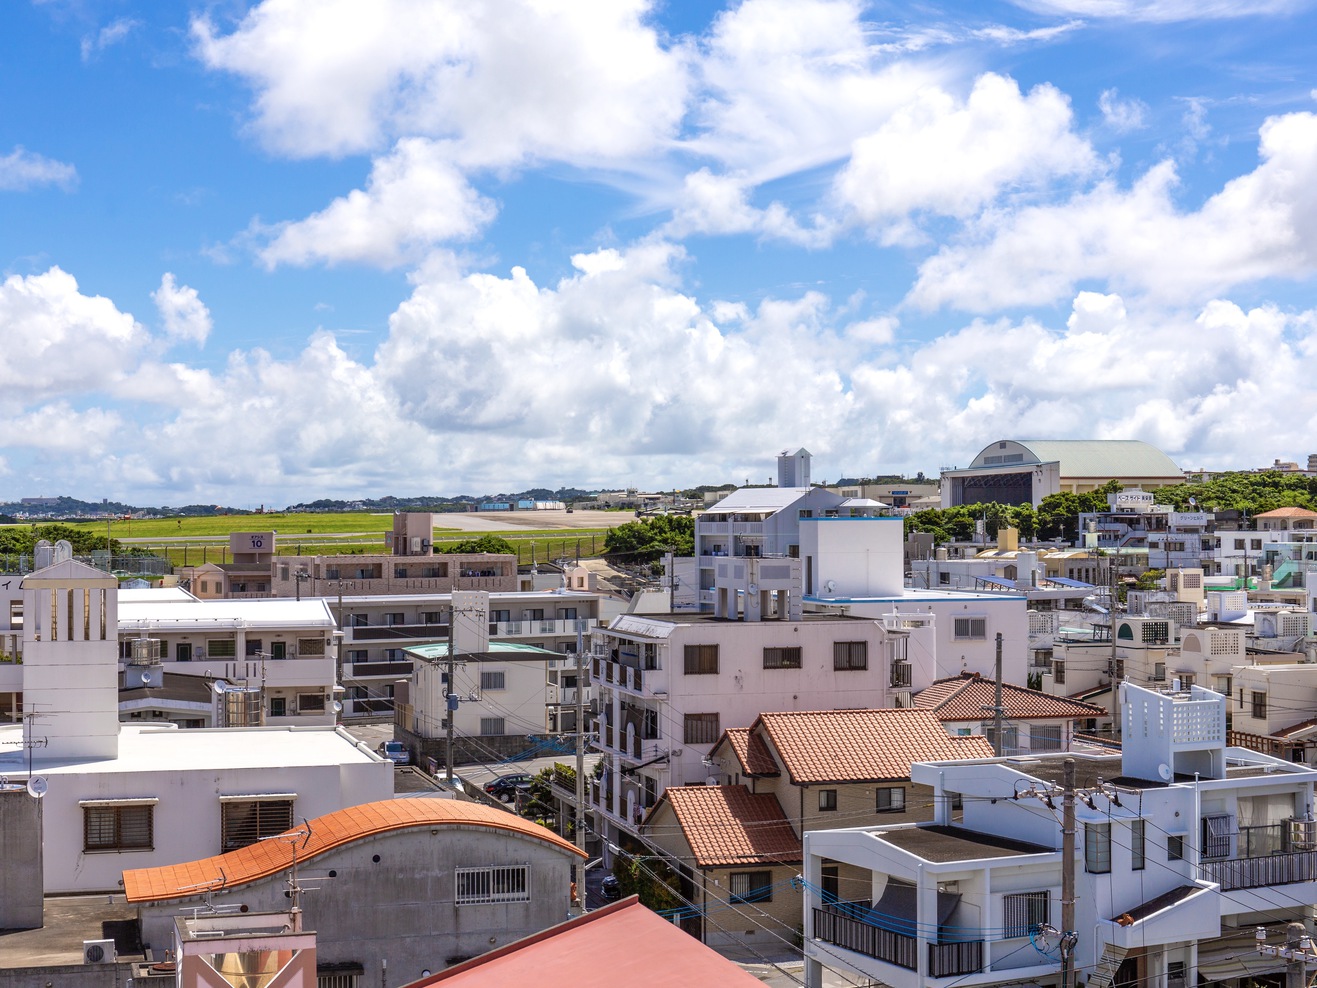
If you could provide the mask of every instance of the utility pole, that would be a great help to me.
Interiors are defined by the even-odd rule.
[[[1307,982],[1306,973],[1306,959],[1301,947],[1301,941],[1307,939],[1307,933],[1304,924],[1297,922],[1291,922],[1286,925],[1286,946],[1288,950],[1286,956],[1286,988],[1305,988]]]
[[[584,767],[584,691],[585,673],[584,650],[584,634],[578,618],[576,657],[576,688],[575,705],[576,727],[575,792],[576,799],[575,846],[585,852],[585,817],[586,811]],[[584,909],[585,899],[585,870],[578,862],[579,879],[576,885],[579,905]]]
[[[669,587],[669,613],[675,613],[675,589],[676,581],[674,567],[674,549],[669,545],[667,556],[667,572]]]
[[[1002,757],[1004,753],[1003,734],[1004,727],[1002,654],[1003,650],[1003,633],[997,632],[995,640],[995,699],[994,706],[990,708],[982,708],[992,710],[994,726],[992,743],[995,757]]]
[[[446,702],[446,771],[448,786],[453,786],[454,770],[454,751],[455,717],[460,701],[455,689],[455,668],[454,645],[455,639],[454,628],[457,616],[456,608],[450,604],[450,612],[446,677],[447,681]]]
[[[1061,942],[1062,960],[1062,973],[1061,988],[1074,988],[1074,974],[1073,943],[1068,945],[1064,935],[1075,929],[1075,872],[1076,838],[1075,785],[1076,774],[1074,758],[1068,757],[1063,762],[1062,866],[1061,919],[1063,937]]]

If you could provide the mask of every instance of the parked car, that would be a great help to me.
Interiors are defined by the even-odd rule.
[[[519,793],[524,794],[530,792],[532,776],[528,773],[512,773],[495,778],[485,785],[485,791],[493,797],[506,802],[514,800]]]
[[[407,765],[411,763],[410,751],[402,742],[394,740],[387,740],[380,743],[377,750],[384,758],[391,761],[396,765]]]
[[[619,881],[616,876],[610,874],[604,877],[601,884],[601,893],[605,900],[612,902],[621,899],[621,891]]]

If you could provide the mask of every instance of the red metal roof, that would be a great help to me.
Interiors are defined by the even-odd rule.
[[[884,709],[762,713],[750,731],[765,732],[794,785],[908,780],[912,762],[993,757],[992,747],[983,736],[952,738],[938,718],[928,709]]]
[[[435,985],[499,988],[523,984],[537,988],[710,988],[761,988],[762,982],[656,914],[631,897],[404,986],[414,988]]]
[[[783,863],[802,861],[801,843],[787,819],[775,796],[767,793],[755,794],[742,785],[730,786],[669,786],[650,815],[651,820],[665,799],[674,813],[699,867]]]
[[[547,828],[502,809],[466,800],[430,798],[402,798],[359,805],[339,810],[309,821],[311,834],[305,845],[298,844],[298,862],[309,860],[321,853],[362,838],[412,827],[456,826],[498,829],[543,841],[584,858],[584,853]],[[244,884],[279,873],[292,866],[292,842],[279,840],[265,840],[236,850],[183,864],[129,870],[122,873],[127,902],[161,901],[199,895],[197,888],[213,882],[223,873],[226,887]]]

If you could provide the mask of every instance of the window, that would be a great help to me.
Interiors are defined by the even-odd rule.
[[[981,640],[986,638],[986,618],[976,617],[959,617],[954,619],[953,628],[953,638],[958,639],[966,639]]]
[[[1259,719],[1265,719],[1267,715],[1267,696],[1266,692],[1252,691],[1252,717]]]
[[[368,615],[361,613],[353,613],[348,615],[348,627],[365,627],[369,625],[369,620]]]
[[[529,868],[526,864],[510,866],[494,866],[456,869],[456,905],[530,901]]]
[[[394,570],[394,577],[397,579],[403,579],[407,578],[407,567],[402,565],[395,565]]]
[[[1234,550],[1245,550],[1245,539],[1234,539]]]
[[[254,657],[259,655],[263,649],[263,640],[250,638],[245,641],[245,655],[248,657]]]
[[[84,805],[84,852],[102,851],[153,850],[153,822],[154,800],[137,803],[126,802],[89,805]]]
[[[406,624],[404,612],[391,612],[386,614],[386,624],[392,626]]]
[[[1065,684],[1065,661],[1063,660],[1054,658],[1052,662],[1052,671],[1054,684],[1061,685]]]
[[[323,694],[317,693],[302,693],[297,695],[298,713],[322,713],[325,709],[325,699]]]
[[[718,645],[684,645],[684,672],[689,675],[704,674],[717,674],[719,670],[718,661]]]
[[[867,670],[867,641],[840,641],[834,643],[834,670]]]
[[[1137,871],[1144,870],[1146,865],[1146,822],[1141,819],[1131,821],[1130,843],[1131,849],[1131,869]]]
[[[1260,551],[1262,548],[1262,539],[1251,539],[1250,542],[1250,549]]]
[[[480,686],[481,690],[502,690],[506,688],[505,683],[505,671],[482,671],[480,674]]]
[[[480,733],[484,736],[501,736],[505,734],[505,719],[501,717],[482,717],[480,720]]]
[[[819,811],[837,811],[837,789],[823,789],[819,791]]]
[[[422,623],[427,624],[434,625],[442,623],[440,611],[426,611],[422,613]]]
[[[912,684],[912,665],[907,662],[893,662],[890,669],[889,688],[909,688]]]
[[[1111,872],[1111,836],[1109,823],[1084,824],[1085,838],[1085,869],[1087,873],[1104,874]]]
[[[207,652],[210,658],[232,658],[236,657],[236,644],[234,640],[230,639],[207,640]]]
[[[1178,861],[1183,859],[1184,853],[1184,835],[1170,834],[1167,838],[1167,861]]]
[[[1028,936],[1035,929],[1049,923],[1049,896],[1047,891],[1030,892],[1007,894],[1003,896],[1005,927],[1006,938]]]
[[[1060,751],[1062,744],[1062,729],[1060,725],[1034,725],[1030,728],[1031,750],[1035,752],[1050,751]]]
[[[895,787],[881,787],[876,790],[876,796],[875,811],[880,813],[889,812],[903,812],[905,807],[905,791],[903,787],[897,786]]]
[[[490,611],[490,619],[491,623],[507,623],[511,621],[511,611],[508,609],[496,609]]]
[[[753,872],[734,872],[729,875],[729,901],[733,903],[760,903],[772,901],[772,876],[770,871],[755,871]]]
[[[293,812],[294,796],[278,795],[267,798],[233,798],[221,797],[222,851],[226,852],[252,844],[263,838],[279,834],[293,827]]]
[[[720,727],[720,715],[716,713],[685,714],[683,735],[685,744],[712,744],[716,742],[721,734]]]
[[[791,646],[789,647],[764,647],[763,652],[763,669],[801,669],[801,659],[802,651],[800,646]]]

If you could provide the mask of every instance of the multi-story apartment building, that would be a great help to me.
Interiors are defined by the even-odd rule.
[[[879,620],[817,614],[791,620],[729,621],[703,615],[676,614],[661,616],[622,615],[592,636],[592,680],[598,695],[598,746],[605,754],[602,776],[594,781],[591,799],[606,838],[616,841],[621,832],[634,833],[642,815],[668,787],[702,783],[711,775],[708,754],[727,728],[749,727],[763,711],[909,706],[911,690],[931,682],[926,669],[916,670],[908,658],[909,641],[918,640],[922,652],[930,647],[928,627],[901,628]]]
[[[223,680],[258,690],[267,725],[336,723],[335,619],[325,600],[234,599],[198,600],[180,591],[125,590],[120,593],[118,634],[121,669],[142,665],[142,659],[156,660],[164,672]],[[139,643],[143,639],[150,643],[145,653]]]
[[[347,595],[327,600],[342,625],[342,677],[345,717],[393,713],[397,686],[412,675],[413,663],[406,650],[430,643],[444,643],[449,639],[453,600],[453,593]],[[487,635],[492,641],[533,646],[558,653],[575,652],[579,635],[587,636],[599,619],[600,595],[592,592],[560,589],[549,591],[488,593]],[[543,708],[546,689],[560,685],[562,671],[555,662],[547,679],[540,677],[538,702],[543,707],[535,731],[566,731],[558,715],[556,700],[551,708]]]
[[[1137,489],[1127,489],[1107,495],[1108,511],[1079,514],[1079,531],[1083,547],[1105,550],[1146,549],[1149,566],[1161,569],[1211,567],[1214,540],[1211,534],[1214,528],[1213,515],[1199,510],[1181,511],[1171,506],[1157,504],[1153,493]]]
[[[1075,780],[1069,783],[1065,755],[914,764],[910,777],[935,789],[934,823],[806,832],[804,846],[806,983],[818,988],[824,965],[899,988],[1033,984],[1052,987],[1061,983],[1063,952],[1087,988],[1121,985],[1189,985],[1257,976],[1274,979],[1286,961],[1257,952],[1258,934],[1274,945],[1288,922],[1306,920],[1317,902],[1317,838],[1313,817],[1314,769],[1226,744],[1226,697],[1201,688],[1166,695],[1128,684],[1121,687],[1127,739],[1121,755],[1071,755]],[[1074,877],[1074,923],[1063,922],[1062,890],[1066,872]],[[1078,827],[1068,846],[1063,819],[1072,807]],[[963,818],[957,825],[950,808],[963,805]]]

